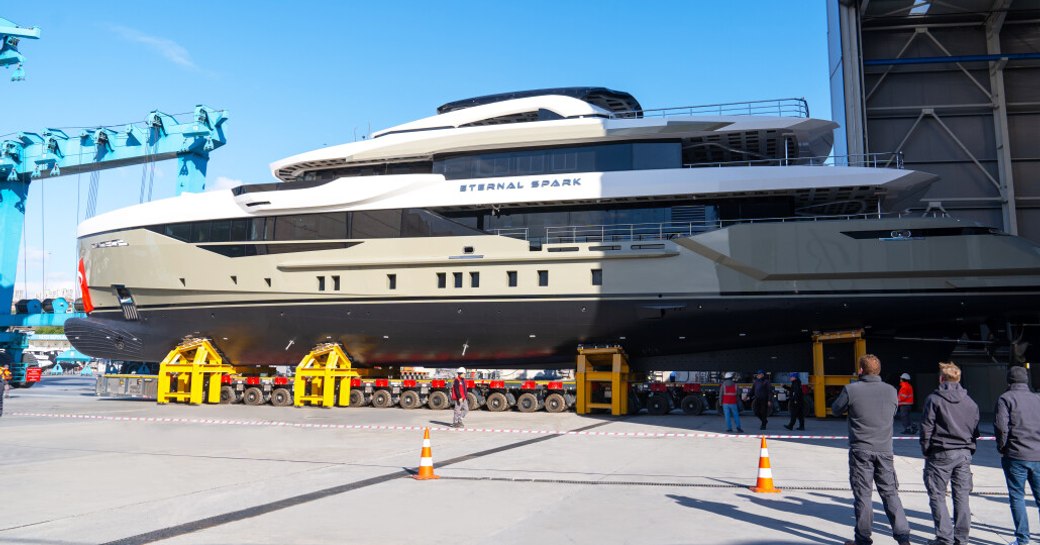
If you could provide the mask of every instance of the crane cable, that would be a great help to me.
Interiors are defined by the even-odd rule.
[[[46,235],[45,231],[46,219],[46,203],[45,198],[46,184],[41,184],[41,194],[40,198],[41,204],[40,208],[41,228],[41,294],[40,299],[46,299]]]
[[[87,205],[85,215],[85,219],[92,218],[95,214],[97,205],[98,189],[101,172],[98,170],[93,170],[90,175],[90,181],[88,191]]]

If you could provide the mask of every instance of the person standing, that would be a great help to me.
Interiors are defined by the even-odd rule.
[[[796,420],[799,425],[797,430],[804,431],[805,415],[804,394],[798,373],[792,373],[789,375],[790,385],[784,387],[789,390],[788,406],[791,416],[789,423],[784,426],[787,430],[793,430]]]
[[[745,433],[741,426],[739,411],[738,387],[735,382],[735,374],[732,372],[727,372],[724,376],[724,380],[720,388],[720,403],[726,422],[726,432],[731,433],[735,428],[738,433]]]
[[[1030,539],[1028,519],[1024,499],[1025,485],[1028,480],[1036,504],[1040,507],[1040,397],[1030,391],[1028,372],[1024,367],[1014,366],[1009,369],[1007,377],[1009,389],[999,397],[996,404],[994,428],[997,448],[1002,456],[1001,461],[1008,489],[1010,505],[1017,543],[1021,545],[1028,543]]]
[[[910,413],[914,403],[914,390],[910,383],[911,377],[908,373],[903,373],[900,377],[900,385],[898,393],[898,414],[903,427],[902,434],[910,434],[914,433],[911,420]]]
[[[979,408],[960,384],[961,369],[951,362],[940,364],[939,387],[925,399],[920,426],[920,442],[925,461],[923,475],[937,538],[928,545],[967,545],[971,521],[969,495],[972,489],[971,461],[976,448],[979,435]],[[952,525],[945,498],[948,485],[951,485],[954,519]]]
[[[9,365],[5,364],[0,369],[0,416],[2,416],[3,410],[3,402],[5,397],[7,397],[7,392],[8,384],[12,377],[12,374],[9,368]]]
[[[464,377],[466,372],[464,366],[457,369],[456,376],[452,383],[450,392],[454,407],[453,421],[452,427],[459,428],[464,428],[463,420],[468,413],[467,384]]]
[[[772,385],[766,377],[764,370],[759,369],[756,373],[752,388],[752,405],[754,413],[760,420],[760,430],[765,430],[768,422],[768,417],[772,408],[772,399],[773,389]]]
[[[895,539],[901,545],[909,545],[910,529],[898,492],[898,482],[893,463],[892,437],[894,417],[897,409],[897,394],[895,388],[883,382],[880,377],[881,365],[880,360],[872,354],[866,354],[858,361],[860,380],[846,386],[832,405],[832,412],[836,417],[848,412],[849,458],[849,473],[854,502],[855,527],[854,540],[845,541],[845,545],[868,545],[874,542],[871,537],[873,519],[872,496],[872,484],[876,486]]]

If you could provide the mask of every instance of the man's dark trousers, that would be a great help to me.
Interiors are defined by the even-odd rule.
[[[855,541],[857,545],[869,545],[873,543],[871,536],[873,521],[872,493],[875,484],[893,531],[893,536],[898,542],[909,541],[910,529],[898,493],[898,482],[893,463],[893,454],[854,449],[849,451],[850,482],[854,498],[854,514],[856,522],[855,533]]]
[[[967,448],[947,451],[938,451],[926,457],[923,475],[935,527],[937,540],[941,545],[967,544],[971,521],[971,514],[969,504],[969,495],[972,489],[972,480],[971,467],[972,453]],[[955,521],[951,522],[945,498],[948,484],[951,484]]]

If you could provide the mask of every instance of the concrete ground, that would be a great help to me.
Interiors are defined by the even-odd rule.
[[[30,390],[13,390],[0,419],[0,543],[52,545],[107,544],[264,544],[425,543],[479,544],[584,543],[773,545],[839,543],[852,536],[845,440],[771,439],[768,446],[779,495],[753,494],[746,487],[756,482],[759,438],[695,436],[723,431],[722,419],[716,415],[612,418],[565,414],[470,413],[466,432],[443,429],[452,413],[417,410],[357,408],[343,409],[160,405],[147,401],[99,399],[92,396],[92,378],[47,377]],[[975,458],[972,545],[1003,545],[1013,540],[1003,478],[992,441],[982,443]],[[921,481],[922,461],[915,441],[895,442],[903,502],[917,543],[933,538],[932,524]],[[439,481],[417,481],[407,477],[419,462],[422,426],[432,426],[433,457]],[[845,435],[845,422],[808,420],[806,434]],[[876,543],[893,543],[879,502],[875,501]],[[771,420],[768,434],[782,432],[783,417]],[[1038,529],[1036,507],[1030,506],[1030,519]],[[758,428],[746,414],[744,429]],[[582,429],[584,434],[554,433]]]

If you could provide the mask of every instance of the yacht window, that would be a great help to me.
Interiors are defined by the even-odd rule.
[[[508,287],[517,287],[518,284],[517,279],[517,271],[507,271]]]
[[[437,287],[442,289],[447,287],[446,286],[446,273],[437,273],[438,286]]]
[[[192,232],[191,238],[192,242],[207,242],[211,241],[210,234],[211,224],[207,221],[195,223],[192,227],[191,234]]]
[[[397,282],[396,274],[387,274],[388,289],[393,290],[395,290]]]
[[[474,288],[478,288],[479,286],[479,272],[471,272],[470,275],[471,287]]]
[[[230,220],[216,220],[211,223],[211,236],[213,241],[230,241],[231,224]]]
[[[401,230],[402,210],[378,210],[353,213],[351,221],[351,238],[396,238],[401,236]]]
[[[338,275],[334,275],[332,276],[331,276],[333,284],[333,290],[336,291],[340,291],[341,289],[341,285],[340,281],[341,277]]]
[[[451,156],[434,159],[433,172],[444,175],[448,180],[461,179],[580,172],[590,172],[678,168],[682,166],[682,151],[680,142],[635,142],[521,150],[502,152],[490,152]]]
[[[455,288],[463,288],[463,273],[459,272],[453,273],[454,285]]]
[[[538,270],[538,278],[539,286],[543,287],[548,286],[549,280],[548,270]]]
[[[318,291],[325,291],[325,277],[323,276],[319,276],[317,277],[318,285]]]
[[[594,269],[591,271],[592,281],[592,285],[597,286],[601,286],[603,282],[602,269]]]

